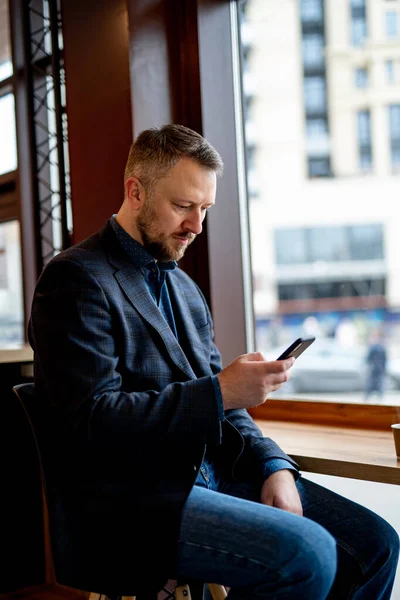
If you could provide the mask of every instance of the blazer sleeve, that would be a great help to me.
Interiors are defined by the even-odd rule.
[[[109,449],[124,445],[149,446],[153,440],[157,443],[191,443],[194,439],[200,444],[219,444],[221,437],[221,425],[216,406],[211,376],[173,383],[161,390],[123,391],[121,375],[118,370],[118,348],[121,344],[121,337],[128,334],[116,330],[110,305],[94,271],[72,259],[62,258],[49,263],[39,279],[34,296],[29,327],[29,339],[35,354],[35,383],[62,415],[65,427],[80,429],[91,443],[106,444]],[[157,355],[150,357],[153,370],[157,368]]]
[[[266,463],[274,459],[283,459],[297,470],[299,468],[296,462],[290,457],[271,439],[264,436],[246,409],[225,410],[225,417],[239,432],[244,440],[243,449],[235,464],[234,473],[237,478],[244,478],[253,477],[261,481],[265,479]],[[213,340],[211,355],[211,368],[214,374],[218,374],[222,367],[222,363],[220,354]],[[212,323],[210,314],[210,322]]]

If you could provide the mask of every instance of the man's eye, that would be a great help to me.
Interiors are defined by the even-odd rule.
[[[190,207],[188,206],[184,206],[177,204],[175,204],[175,206],[181,209],[187,209]]]

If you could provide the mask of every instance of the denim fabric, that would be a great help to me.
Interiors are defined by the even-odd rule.
[[[259,503],[260,489],[250,482],[227,483],[219,479],[215,471],[204,464],[195,486],[191,492],[184,507],[178,544],[178,576],[223,584],[231,588],[229,600],[259,599],[334,600],[388,600],[391,594],[399,552],[399,537],[387,522],[367,509],[302,477],[296,483],[302,500],[304,518]]]

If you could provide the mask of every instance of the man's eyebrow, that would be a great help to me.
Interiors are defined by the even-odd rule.
[[[174,197],[173,202],[184,203],[191,205],[197,205],[201,206],[202,204],[202,202],[198,202],[186,199],[180,198],[175,198]],[[215,203],[210,202],[204,205],[209,208],[215,205],[213,204]]]

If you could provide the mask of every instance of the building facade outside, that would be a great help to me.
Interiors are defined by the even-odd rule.
[[[351,345],[363,352],[372,336],[378,332],[389,346],[392,359],[400,358],[400,272],[398,265],[400,246],[400,211],[398,207],[400,186],[400,0],[248,0],[242,7],[241,32],[243,55],[243,86],[248,167],[248,180],[257,346],[266,351],[277,343],[285,344],[304,331]]]

